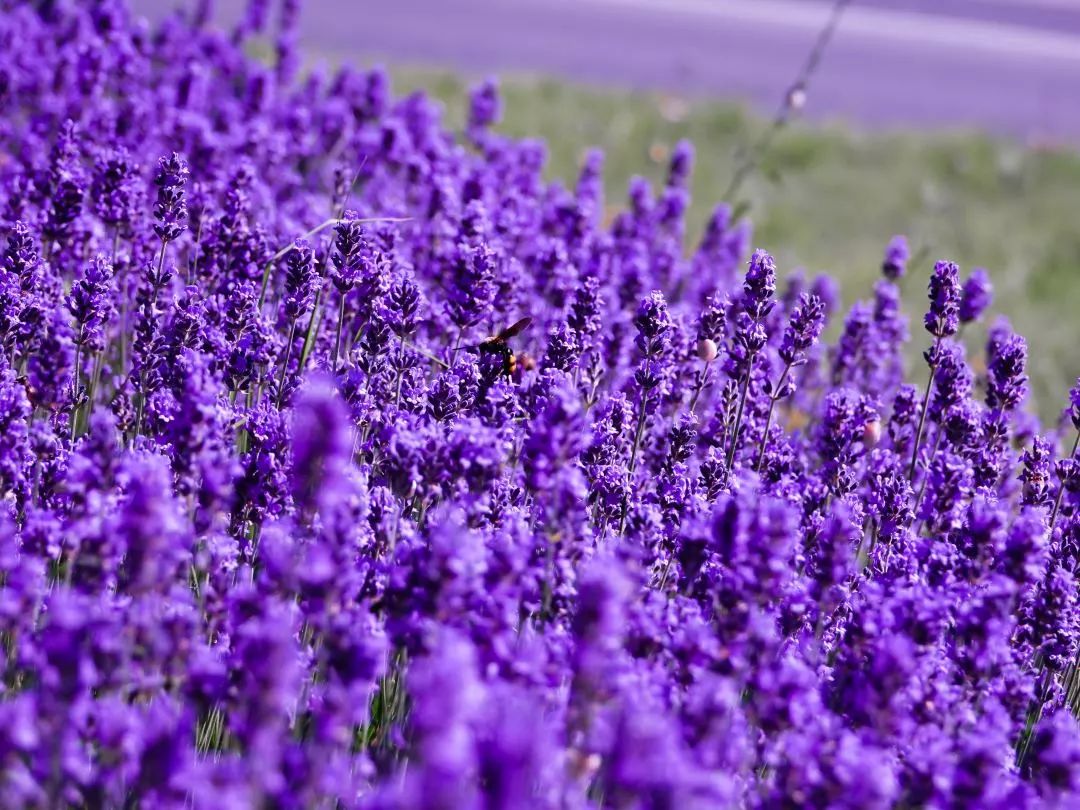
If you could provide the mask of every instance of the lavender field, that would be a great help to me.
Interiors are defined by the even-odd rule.
[[[624,200],[604,200],[604,154],[589,152],[573,184],[545,180],[546,143],[503,135],[497,83],[475,86],[460,131],[422,91],[398,97],[381,69],[301,70],[295,2],[253,2],[234,30],[208,24],[209,2],[150,26],[117,0],[0,3],[0,642],[0,808],[1023,808],[1080,806],[1080,457],[1080,381],[1059,380],[1055,419],[1040,421],[1029,403],[1029,345],[995,309],[992,274],[914,252],[901,234],[881,245],[880,275],[864,301],[832,279],[781,266],[726,203],[717,203],[699,241],[686,237],[694,145],[675,147],[662,184],[633,180]],[[913,287],[927,292],[916,313],[902,310]],[[843,252],[845,234],[822,236]]]

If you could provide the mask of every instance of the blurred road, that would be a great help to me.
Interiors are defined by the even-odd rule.
[[[768,113],[776,107],[827,19],[832,3],[821,0],[306,0],[301,36],[308,51],[329,57],[459,68],[470,72],[537,71],[600,84],[658,89],[688,95],[745,99]],[[818,119],[843,119],[867,126],[973,126],[1038,142],[1080,140],[1080,0],[853,0],[843,17],[809,92],[806,115]],[[135,7],[155,17],[180,1],[135,0]],[[219,20],[234,19],[244,0],[218,0]]]

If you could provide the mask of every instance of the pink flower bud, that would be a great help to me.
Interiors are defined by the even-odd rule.
[[[863,429],[863,442],[866,447],[870,448],[876,446],[881,437],[882,429],[880,420],[875,418],[866,422]]]
[[[715,342],[710,339],[706,338],[699,341],[697,347],[697,351],[698,357],[707,363],[710,363],[715,360],[718,354],[718,348]]]

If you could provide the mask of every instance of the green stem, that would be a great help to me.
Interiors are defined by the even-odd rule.
[[[464,330],[463,326],[458,332],[450,357],[449,365],[452,366],[463,339]]]
[[[141,373],[139,376],[139,396],[137,405],[135,427],[134,429],[133,440],[140,434],[145,405],[146,395],[144,388],[145,386],[145,379]],[[158,261],[157,275],[159,279],[162,274],[168,242],[163,239]]]
[[[851,0],[835,0],[830,15],[823,28],[819,32],[811,51],[797,76],[787,92],[768,129],[762,134],[749,151],[742,154],[731,179],[720,200],[732,201],[743,183],[761,163],[762,159],[774,140],[789,122],[799,108],[794,102],[792,91],[797,89],[805,93],[839,24],[844,11]]]
[[[1039,675],[1037,679],[1037,687],[1039,691],[1035,701],[1028,711],[1024,729],[1017,744],[1016,766],[1021,770],[1024,768],[1035,729],[1041,717],[1050,688],[1051,675],[1047,672],[1045,662],[1041,662],[1039,669]]]
[[[187,279],[188,283],[195,283],[199,251],[201,247],[201,242],[203,223],[202,217],[200,219],[196,231],[194,246],[190,254],[190,258],[188,265]]]
[[[923,479],[920,485],[919,491],[914,501],[914,510],[915,516],[919,514],[921,503],[927,487],[929,478],[929,473]],[[943,431],[939,427],[939,432],[937,433],[927,466],[928,470],[939,451],[943,435]],[[919,535],[921,532],[925,521],[920,519],[914,534]]]
[[[750,381],[753,362],[755,354],[751,354],[748,359],[747,364],[747,369],[743,383],[737,408],[736,416],[732,431],[731,442],[727,457],[727,467],[731,471],[733,464],[738,442],[738,438]]]
[[[935,342],[933,355],[935,360],[930,365],[930,373],[921,408],[909,469],[909,480],[913,483],[918,460],[918,453],[924,428],[929,399],[933,388],[934,379],[938,362],[938,354],[942,340],[939,336]]]
[[[70,430],[72,443],[77,438],[76,425],[76,421],[78,413],[78,399],[80,384],[82,346],[85,328],[85,325],[80,325],[78,339],[76,343],[74,362],[74,370],[72,400],[70,420]]]
[[[159,279],[162,273],[166,254],[166,249],[168,244],[167,240],[163,239],[159,255],[157,273]]]
[[[780,377],[776,387],[770,396],[770,401],[768,413],[758,457],[755,466],[755,472],[759,472],[761,467],[766,450],[769,430],[771,426],[773,416],[776,403],[778,399],[777,393],[782,387],[786,379],[791,367],[791,363],[787,363]]]
[[[705,386],[711,366],[711,361],[705,361],[704,367],[699,373],[695,389],[689,404],[689,412],[693,414],[701,394]]]
[[[1065,490],[1064,481],[1059,484],[1059,490],[1053,507],[1049,522],[1049,530],[1053,530],[1062,503]],[[1080,441],[1080,430],[1076,435],[1072,449],[1069,456],[1070,460],[1075,458]]]
[[[136,416],[132,434],[132,444],[141,432],[141,427],[145,403],[145,383],[143,375],[140,373],[138,377],[139,384],[137,393],[136,410]]]
[[[343,328],[344,323],[346,298],[345,294],[341,294],[340,299],[336,333],[334,342],[332,370],[336,372],[340,351]]]
[[[400,344],[398,365],[396,377],[395,398],[394,405],[395,411],[399,408],[400,399],[405,351],[404,339],[399,337]]]
[[[104,364],[108,349],[107,343],[106,347],[95,355],[94,360],[94,369],[90,377],[88,389],[86,408],[83,413],[83,429],[88,428],[94,405],[95,396],[100,382],[102,368]]]
[[[322,294],[321,287],[316,293],[313,308],[306,331],[298,366],[298,373],[302,373],[305,366],[310,355],[319,326],[321,322],[318,317],[320,310]]]
[[[264,266],[264,270],[261,283],[259,302],[259,308],[261,309],[264,303],[268,289],[271,273],[274,263],[287,254],[293,247],[293,242],[273,254]],[[333,217],[324,221],[315,227],[300,236],[299,239],[305,239],[318,233],[328,227],[338,224],[343,220]]]
[[[643,390],[640,409],[638,415],[637,425],[628,470],[628,485],[632,486],[639,451],[645,427],[648,398],[648,392]],[[619,534],[622,535],[624,531],[629,509],[628,494],[623,499],[620,521]]]
[[[290,243],[273,254],[264,266],[259,301],[259,308],[263,306],[268,288],[271,271],[275,262],[292,250],[294,244]],[[298,238],[304,239],[317,234],[328,227],[339,224],[345,221],[339,217],[334,217],[326,220],[302,235]],[[348,221],[366,223],[396,223],[410,221],[411,217],[375,217]]]
[[[285,379],[287,374],[289,361],[291,357],[291,352],[295,337],[295,330],[296,324],[295,320],[291,323],[278,384],[278,390],[276,398],[276,407],[280,409],[283,399]]]

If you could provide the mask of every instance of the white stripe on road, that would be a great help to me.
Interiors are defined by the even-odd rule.
[[[1017,8],[1032,7],[1045,9],[1062,10],[1080,10],[1080,0],[981,0],[982,3],[989,5],[1010,7]]]
[[[883,41],[920,44],[958,50],[979,51],[995,55],[1080,62],[1080,37],[1008,24],[870,7],[859,7],[856,0],[844,13],[836,33]],[[818,31],[827,23],[833,3],[786,0],[547,0],[552,3],[632,8],[704,18],[724,19],[813,31]]]

